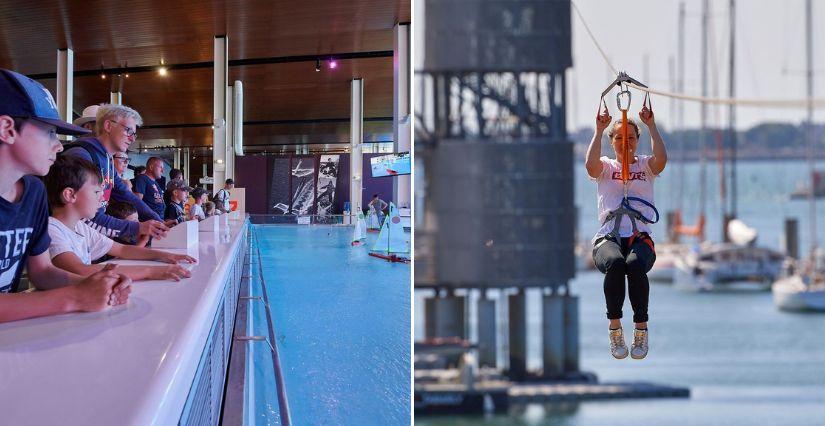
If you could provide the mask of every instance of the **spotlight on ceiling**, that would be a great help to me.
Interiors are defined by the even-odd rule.
[[[167,68],[164,66],[162,66],[158,68],[158,72],[160,76],[166,76],[168,72]]]
[[[321,69],[320,59],[316,59],[315,71],[320,73]]]
[[[332,69],[336,69],[338,65],[336,60],[334,59],[330,59],[329,64],[329,68]]]

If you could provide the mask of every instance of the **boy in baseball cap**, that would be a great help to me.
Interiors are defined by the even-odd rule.
[[[48,90],[35,81],[12,71],[0,69],[0,163],[2,167],[0,174],[0,322],[78,311],[99,311],[107,306],[126,303],[131,289],[131,281],[108,267],[86,278],[60,270],[51,263],[48,252],[50,240],[48,234],[48,209],[43,182],[35,176],[45,176],[62,147],[56,134],[81,135],[89,131],[60,119],[55,102]],[[25,266],[31,281],[42,292],[20,293],[20,275]]]

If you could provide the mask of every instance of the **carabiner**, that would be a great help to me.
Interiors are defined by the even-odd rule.
[[[629,90],[625,89],[618,93],[616,99],[618,109],[622,111],[626,111],[629,110],[631,102],[631,93]],[[627,106],[626,108],[622,108],[622,98],[623,94],[627,96]]]

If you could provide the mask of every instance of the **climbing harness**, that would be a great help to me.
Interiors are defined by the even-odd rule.
[[[622,114],[623,157],[621,175],[623,183],[623,197],[620,207],[608,213],[603,225],[614,220],[613,228],[607,235],[619,242],[619,230],[623,216],[627,216],[631,222],[633,232],[627,246],[632,246],[633,242],[640,234],[637,227],[637,220],[647,224],[657,223],[660,219],[658,211],[653,204],[641,198],[628,195],[628,188],[630,179],[628,158],[630,154],[628,140],[628,127],[627,114],[630,108],[631,100],[631,94],[629,90],[629,84],[645,88],[648,87],[629,76],[624,72],[620,72],[618,76],[602,93],[599,106],[604,105],[606,110],[606,103],[603,98],[616,86],[621,89],[616,98],[617,106]],[[655,214],[655,219],[648,218],[638,210],[630,205],[630,201],[640,202],[653,210]],[[643,105],[652,111],[652,104],[646,91]],[[652,242],[649,237],[640,238],[653,248]]]

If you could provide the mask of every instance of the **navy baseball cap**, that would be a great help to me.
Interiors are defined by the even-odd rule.
[[[5,69],[0,68],[0,115],[6,115],[14,117],[30,119],[46,123],[55,126],[58,134],[71,135],[75,136],[87,134],[91,131],[66,122],[60,119],[56,104],[50,92],[41,84],[21,74]]]

